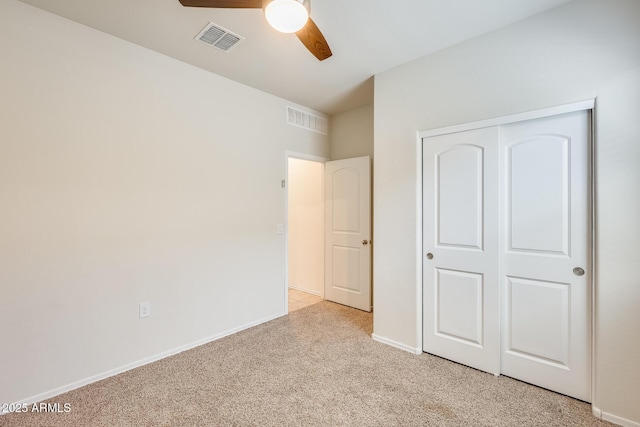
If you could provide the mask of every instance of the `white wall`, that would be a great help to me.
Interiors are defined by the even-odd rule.
[[[2,326],[0,403],[47,395],[52,390],[164,352],[284,314],[284,235],[277,234],[277,224],[285,221],[285,192],[279,184],[284,175],[283,153],[288,150],[329,157],[328,138],[284,123],[285,101],[12,0],[0,0],[0,322]],[[138,303],[151,301],[151,317],[138,320]]]
[[[418,204],[420,168],[417,131],[523,112],[597,97],[596,124],[597,234],[595,317],[596,367],[594,405],[607,414],[640,423],[640,334],[640,275],[638,271],[640,232],[640,127],[640,3],[636,0],[581,0],[382,73],[375,77],[375,167],[374,208],[376,244],[374,248],[374,334],[413,349],[421,347],[421,308],[420,273],[421,265]]]
[[[324,164],[319,162],[306,160],[290,157],[288,162],[288,283],[290,287],[324,297]]]
[[[374,112],[373,105],[369,105],[358,108],[334,115],[331,118],[330,134],[331,144],[331,159],[336,160],[359,157],[369,155],[372,159],[374,155],[373,143],[374,117]]]

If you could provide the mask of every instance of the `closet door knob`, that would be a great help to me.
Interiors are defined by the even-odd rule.
[[[427,253],[426,256],[426,258],[430,260],[434,258],[432,257],[434,257],[432,253]]]
[[[573,269],[573,271],[574,275],[579,276],[583,276],[585,273],[584,269],[580,268],[581,267],[577,267]]]

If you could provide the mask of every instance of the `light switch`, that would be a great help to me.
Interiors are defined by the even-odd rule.
[[[139,304],[139,317],[142,318],[150,316],[150,311],[151,307],[150,306],[150,302],[144,302]]]

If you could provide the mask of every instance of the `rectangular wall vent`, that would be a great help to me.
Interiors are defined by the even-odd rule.
[[[287,120],[288,124],[300,127],[325,135],[328,133],[328,119],[324,117],[318,116],[298,109],[290,106],[286,106]]]
[[[210,22],[194,39],[210,46],[227,52],[241,42],[244,38],[214,23]]]

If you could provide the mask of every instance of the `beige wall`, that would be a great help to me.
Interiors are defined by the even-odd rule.
[[[373,110],[373,105],[366,106],[335,115],[331,117],[330,131],[331,147],[331,160],[337,160],[358,157],[367,155],[373,158],[374,154],[373,145],[373,132],[374,126],[373,121],[374,117]]]
[[[329,138],[284,123],[286,101],[12,0],[1,0],[0,5],[0,320],[2,326],[0,403],[44,396],[152,358],[284,314],[285,288],[284,234],[277,234],[277,225],[285,222],[285,191],[281,187],[286,149],[329,158]],[[138,303],[151,301],[151,317],[138,319]]]
[[[420,131],[597,98],[595,122],[596,154],[596,199],[595,385],[594,406],[619,423],[628,420],[640,425],[640,338],[640,276],[637,265],[640,258],[640,190],[640,126],[640,2],[633,0],[580,0],[505,28],[376,75],[375,80],[374,232],[376,236],[374,251],[374,334],[407,349],[421,349],[421,280],[419,182],[421,171],[419,146],[416,135]]]
[[[324,297],[324,163],[290,157],[288,161],[288,282],[290,287]]]

